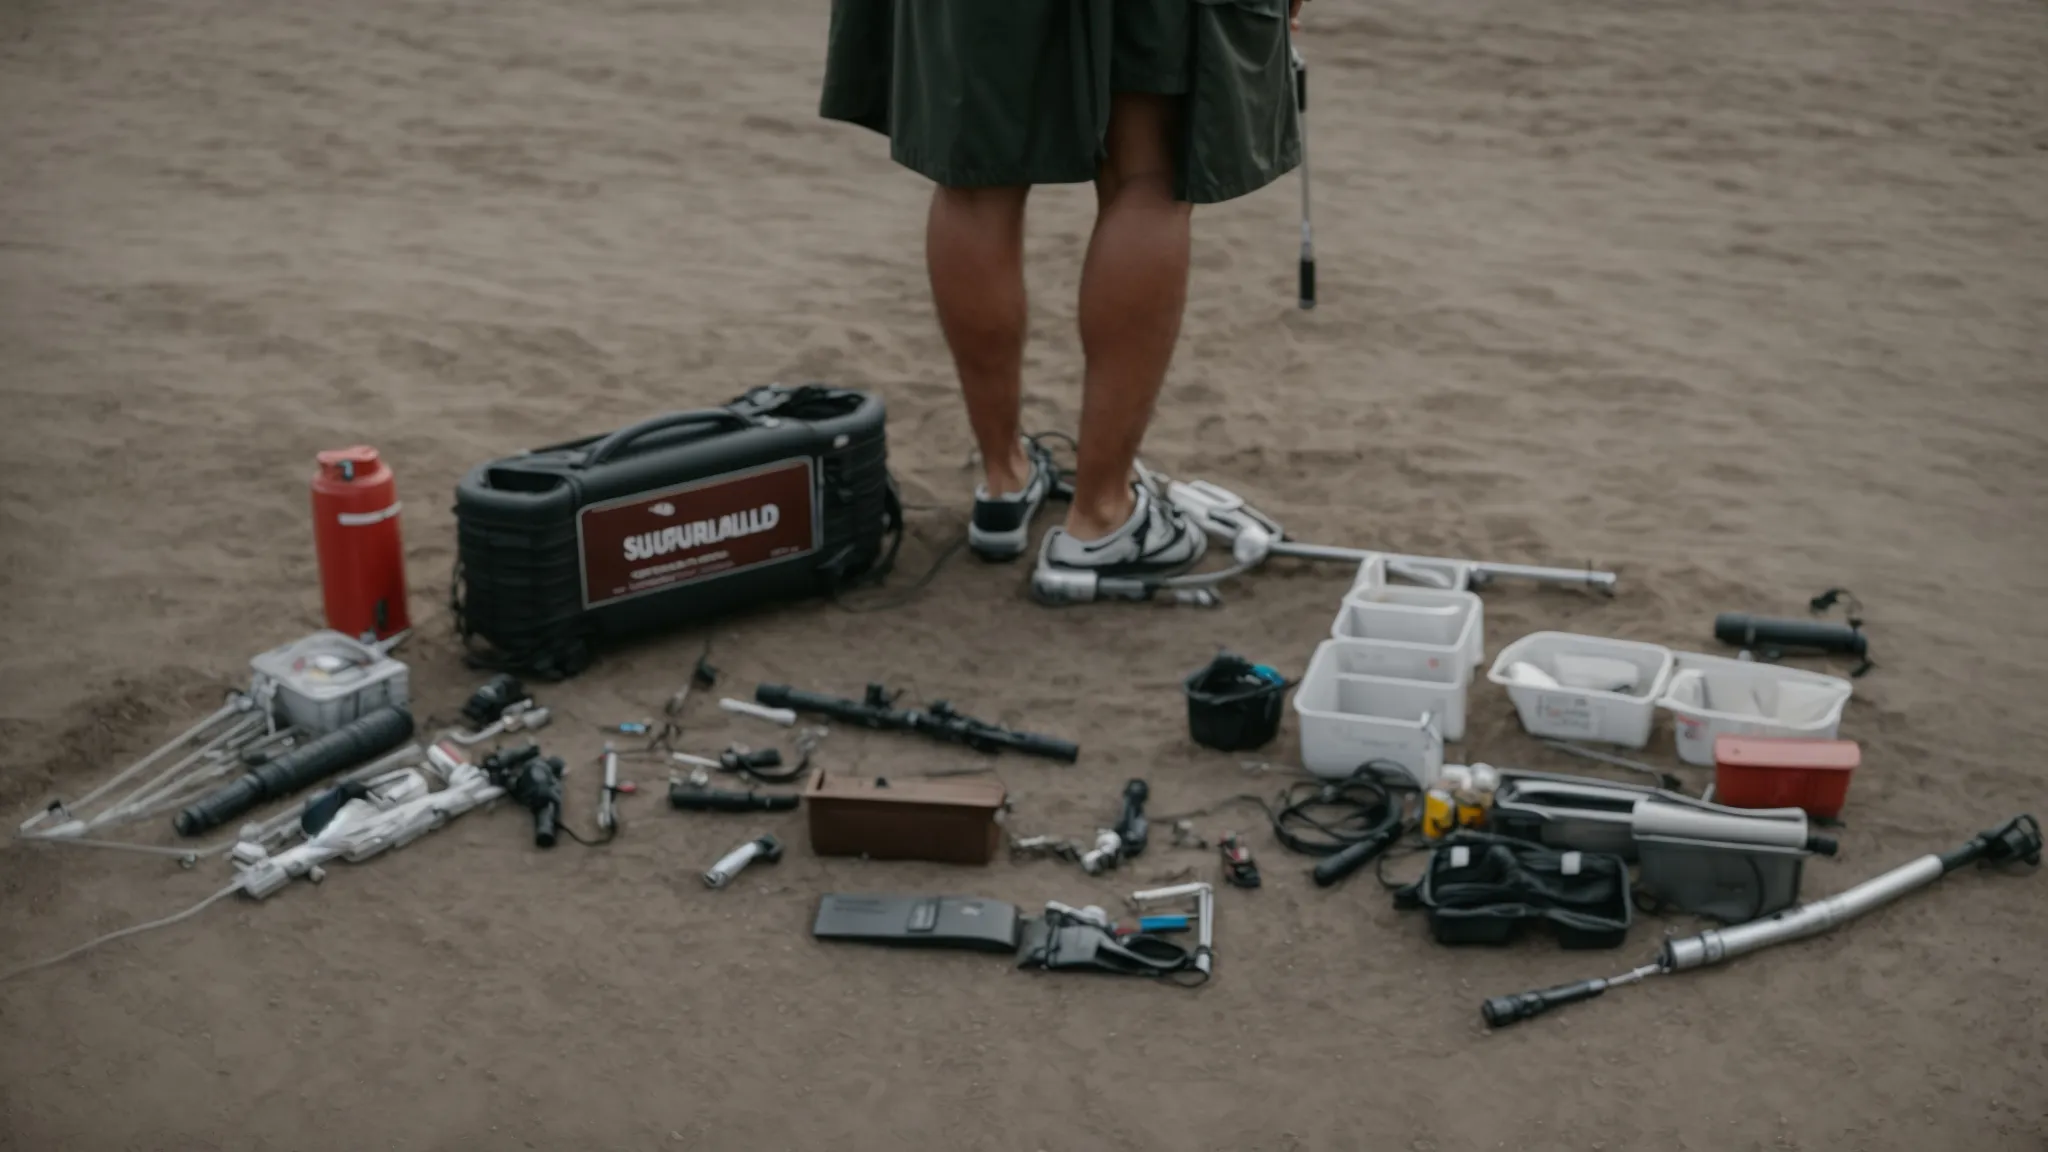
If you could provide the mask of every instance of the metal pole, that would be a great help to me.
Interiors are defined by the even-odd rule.
[[[1611,593],[1618,583],[1615,573],[1596,570],[1527,565],[1386,553],[1375,550],[1311,544],[1281,539],[1270,546],[1270,554],[1306,559],[1359,563],[1373,556],[1384,556],[1389,564],[1408,563],[1447,565],[1466,565],[1480,582],[1493,579],[1524,579],[1540,583],[1584,586]]]
[[[1316,304],[1316,283],[1314,242],[1311,209],[1309,148],[1306,121],[1307,95],[1307,65],[1299,49],[1290,45],[1298,114],[1297,127],[1300,152],[1301,194],[1301,242],[1299,262],[1299,305],[1302,310],[1312,310]]]

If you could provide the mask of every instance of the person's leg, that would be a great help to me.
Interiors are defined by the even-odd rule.
[[[1104,162],[1097,182],[1098,216],[1082,271],[1079,312],[1082,346],[1086,361],[1075,492],[1066,523],[1066,533],[1080,541],[1098,540],[1125,525],[1135,511],[1131,472],[1179,335],[1189,273],[1191,205],[1175,199],[1175,144],[1180,102],[1177,97],[1119,92],[1114,97]]]
[[[988,496],[1022,492],[1031,480],[1032,467],[1020,437],[1021,365],[1027,325],[1027,307],[1023,265],[1024,224],[1028,187],[958,188],[936,188],[927,220],[927,263],[937,315],[954,360],[973,433],[983,459]]]

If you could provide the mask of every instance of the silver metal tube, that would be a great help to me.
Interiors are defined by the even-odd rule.
[[[1412,563],[1443,565],[1467,565],[1477,581],[1496,579],[1523,579],[1541,583],[1589,587],[1605,591],[1612,591],[1618,582],[1615,573],[1600,570],[1529,565],[1386,553],[1375,550],[1312,544],[1286,539],[1273,542],[1270,550],[1273,554],[1305,559],[1358,563],[1374,556],[1384,556],[1389,564]]]
[[[80,808],[86,807],[116,787],[172,752],[233,715],[250,707],[250,701],[238,694],[231,694],[229,700],[218,710],[195,724],[183,733],[162,745],[77,801],[74,806]]]
[[[779,859],[781,854],[781,844],[771,835],[765,835],[740,846],[720,859],[703,876],[704,883],[710,888],[721,889],[757,858],[765,859],[771,863]]]
[[[619,762],[618,755],[612,743],[606,742],[603,753],[604,776],[596,821],[600,829],[610,832],[616,825],[616,810],[615,801]]]
[[[229,742],[253,727],[259,729],[264,726],[265,720],[257,714],[226,728],[200,747],[165,770],[98,815],[86,821],[87,827],[98,827],[113,823],[126,823],[146,816],[145,805],[162,797],[165,785],[206,757],[208,753]],[[169,790],[175,792],[179,785],[173,784]],[[212,774],[220,774],[217,767]]]
[[[1941,857],[1929,854],[1832,897],[1804,904],[1764,920],[1665,942],[1659,961],[1669,971],[1682,971],[1706,966],[1786,942],[1820,934],[1935,881],[1944,874]]]

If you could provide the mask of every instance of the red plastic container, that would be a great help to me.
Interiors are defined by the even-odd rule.
[[[1717,737],[1713,748],[1716,766],[1714,802],[1732,807],[1745,808],[1797,807],[1816,817],[1835,818],[1844,806],[1853,774],[1860,763],[1860,747],[1855,741],[1726,735]]]
[[[399,520],[400,507],[392,473],[372,447],[355,446],[318,453],[318,470],[311,484],[315,542],[328,627],[351,637],[384,639],[409,627],[406,580]]]

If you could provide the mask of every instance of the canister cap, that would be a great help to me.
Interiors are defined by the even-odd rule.
[[[375,470],[380,460],[378,452],[372,447],[365,445],[356,445],[348,447],[321,451],[317,454],[316,459],[322,474],[331,478],[352,481]]]

